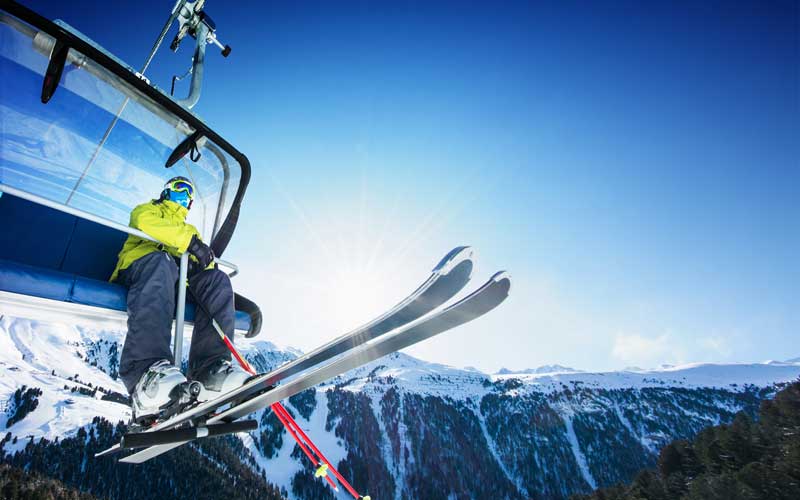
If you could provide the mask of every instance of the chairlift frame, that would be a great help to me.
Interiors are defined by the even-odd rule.
[[[221,149],[240,164],[241,170],[238,186],[230,209],[222,221],[220,209],[217,213],[210,244],[216,256],[221,256],[229,243],[238,221],[240,206],[250,180],[251,168],[248,158],[181,104],[150,84],[144,76],[58,24],[11,0],[0,0],[0,9],[53,38],[57,49],[51,52],[50,61],[43,85],[42,102],[44,107],[56,92],[67,51],[73,48],[109,72],[193,129],[191,137],[208,139],[215,147],[209,149],[223,160],[224,186],[228,184],[229,172],[224,157],[217,148]],[[158,241],[143,232],[96,214],[91,213],[45,198],[10,185],[0,183],[0,191],[113,229],[151,241]],[[184,253],[180,260],[180,282],[175,322],[174,353],[176,365],[181,363],[186,295],[186,281],[188,266],[188,253]],[[52,306],[63,314],[66,306],[58,301],[0,291],[0,302],[6,302],[26,310],[41,310]],[[127,314],[120,311],[108,311],[97,307],[69,303],[68,307],[82,317],[104,317],[113,321],[126,318]],[[218,257],[215,262],[230,270],[229,276],[233,278],[238,272],[237,266]],[[129,98],[140,100],[139,96],[123,85],[114,86]],[[204,38],[198,40],[198,45],[205,44],[208,33],[204,33]],[[251,327],[249,334],[255,335],[259,332]],[[179,0],[176,6],[187,3]],[[221,198],[220,208],[225,204]],[[260,311],[258,322],[260,327]]]

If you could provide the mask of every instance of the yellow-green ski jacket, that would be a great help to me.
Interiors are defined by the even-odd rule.
[[[160,201],[154,200],[135,207],[131,213],[129,226],[140,230],[162,243],[160,244],[133,235],[129,235],[118,255],[118,261],[115,269],[109,281],[115,281],[120,271],[127,268],[136,260],[152,252],[164,250],[175,256],[179,256],[186,251],[194,235],[200,236],[196,228],[185,221],[189,210],[178,203],[168,200]]]

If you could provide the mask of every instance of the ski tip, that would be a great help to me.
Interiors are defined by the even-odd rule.
[[[450,251],[434,268],[431,272],[443,275],[447,274],[460,263],[466,260],[474,260],[475,256],[475,250],[469,246],[459,246]]]
[[[494,274],[490,279],[496,282],[500,281],[504,279],[508,279],[510,281],[511,277],[509,272],[504,270],[503,271],[499,271]]]
[[[493,275],[490,279],[492,281],[498,283],[505,281],[507,282],[507,289],[508,287],[507,294],[510,290],[511,280],[511,274],[506,271],[499,271]]]

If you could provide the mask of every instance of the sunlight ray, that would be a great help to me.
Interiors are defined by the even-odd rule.
[[[335,264],[336,260],[330,249],[314,228],[309,219],[306,215],[304,210],[297,204],[292,196],[288,192],[274,173],[270,171],[268,173],[277,190],[288,204],[299,219],[311,237],[329,259]]]
[[[391,257],[396,260],[395,268],[403,264],[409,251],[421,242],[429,239],[431,235],[444,226],[457,215],[462,212],[472,199],[458,201],[461,194],[466,191],[466,186],[470,185],[478,172],[478,168],[472,168],[462,180],[446,193],[442,200],[417,227],[411,235],[405,240],[405,244]]]
[[[409,190],[407,185],[403,185],[403,189],[394,190],[393,200],[390,206],[388,214],[384,223],[380,224],[380,232],[374,242],[372,251],[366,266],[367,269],[372,269],[376,261],[383,250],[386,238],[392,233],[390,221],[397,220],[400,214],[401,206],[401,199],[404,199]]]
[[[296,274],[288,273],[281,271],[277,271],[270,273],[270,279],[289,288],[303,290],[314,290],[328,294],[332,287],[321,284],[323,281],[304,279]]]

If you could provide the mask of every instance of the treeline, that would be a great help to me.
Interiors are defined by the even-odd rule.
[[[6,465],[0,463],[0,497],[4,500],[94,500],[96,497],[78,491],[73,488],[66,487],[62,482],[43,477],[38,474],[25,472],[24,470]]]
[[[257,473],[254,459],[238,439],[233,437],[204,439],[179,448],[140,465],[117,463],[116,456],[95,458],[96,453],[117,443],[125,429],[122,424],[114,425],[96,416],[91,426],[80,428],[74,436],[54,441],[43,439],[35,441],[30,437],[22,450],[9,453],[6,447],[11,448],[16,438],[11,439],[11,432],[0,443],[0,461],[17,468],[22,468],[62,482],[68,486],[97,497],[113,499],[138,500],[157,498],[210,498],[270,500],[282,498],[281,492],[273,485],[267,482],[263,473]]]
[[[692,500],[795,500],[800,498],[800,382],[795,382],[777,394],[774,399],[762,401],[758,420],[754,421],[744,413],[739,413],[731,424],[711,427],[704,430],[692,441],[675,441],[664,447],[659,456],[657,470],[649,470],[639,473],[631,484],[600,489],[588,495],[573,495],[572,500],[669,500],[673,499]]]

